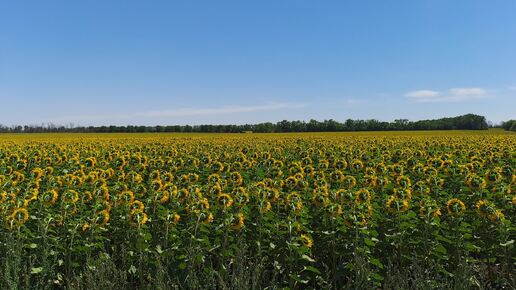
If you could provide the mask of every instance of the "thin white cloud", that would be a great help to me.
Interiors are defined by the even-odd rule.
[[[468,97],[475,96],[484,96],[488,93],[487,92],[485,89],[479,88],[451,88],[449,91],[452,96],[464,96]]]
[[[472,100],[477,99],[485,98],[489,96],[489,92],[483,88],[473,87],[466,88],[451,88],[444,92],[429,90],[418,90],[405,93],[405,97],[409,98],[418,102],[459,102]]]
[[[415,91],[411,91],[405,94],[406,97],[419,99],[422,98],[432,98],[437,97],[441,94],[437,91],[429,90],[417,90]]]
[[[147,121],[156,120],[162,121],[166,119],[175,120],[185,117],[194,117],[211,116],[237,114],[256,112],[268,112],[272,111],[293,109],[305,107],[305,104],[279,103],[268,103],[270,104],[245,106],[228,106],[208,108],[184,108],[165,110],[147,111],[122,114],[98,115],[68,116],[49,119],[44,121],[46,123],[60,123],[65,122],[90,123],[107,122],[118,123],[121,121],[131,122],[131,120],[149,120]]]

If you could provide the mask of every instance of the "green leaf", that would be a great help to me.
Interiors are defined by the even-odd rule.
[[[383,269],[384,267],[384,266],[380,261],[379,259],[375,258],[370,258],[370,260],[371,264],[372,264],[378,267],[378,268]]]
[[[29,273],[33,274],[37,274],[42,272],[43,271],[43,267],[38,267],[36,268],[31,268],[31,272]]]
[[[436,239],[438,239],[438,240],[446,242],[450,244],[454,244],[455,243],[451,240],[441,235],[436,235]]]
[[[365,244],[371,247],[375,245],[375,244],[372,239],[368,238],[364,238],[364,240]]]
[[[437,245],[435,249],[438,253],[445,254],[447,253],[447,251],[445,247],[440,244],[438,245]]]
[[[514,244],[514,240],[510,240],[505,243],[500,243],[500,246],[505,247],[509,246],[510,245]]]
[[[315,260],[307,255],[305,254],[303,254],[301,258],[307,261],[311,262],[315,262]]]
[[[409,218],[415,218],[416,217],[416,213],[412,211],[409,211],[406,216]]]
[[[371,272],[370,277],[377,281],[382,281],[385,279],[382,276],[377,273],[372,273]]]
[[[321,272],[316,268],[312,266],[305,266],[304,269],[305,270],[315,273],[319,275],[321,275]]]

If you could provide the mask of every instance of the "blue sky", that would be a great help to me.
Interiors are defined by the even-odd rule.
[[[389,120],[404,118],[413,120],[476,113],[496,122],[516,117],[516,1],[433,0],[381,1],[290,1],[284,0],[262,1],[128,1],[88,0],[78,1],[20,1],[0,0],[0,125],[45,123],[89,125],[241,123],[287,120],[332,119],[343,121],[349,118]]]

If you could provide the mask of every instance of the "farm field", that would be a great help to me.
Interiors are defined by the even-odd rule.
[[[239,134],[0,134],[0,253],[0,289],[265,289],[514,289],[516,284],[515,226],[516,218],[516,134],[495,130],[483,131],[434,131],[398,132]]]

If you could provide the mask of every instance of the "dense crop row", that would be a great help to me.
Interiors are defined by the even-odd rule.
[[[516,138],[512,135],[406,135],[334,135],[245,136],[185,137],[150,136],[118,139],[98,137],[81,140],[70,137],[32,141],[24,138],[0,141],[0,252],[4,253],[0,265],[0,288],[82,288],[128,288],[263,288],[267,286],[297,288],[376,288],[509,287],[515,283],[514,226],[516,215]]]

